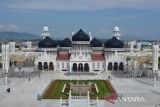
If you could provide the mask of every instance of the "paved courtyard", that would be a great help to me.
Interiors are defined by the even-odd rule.
[[[118,76],[117,76],[105,73],[100,73],[97,75],[77,75],[67,76],[62,73],[56,73],[52,71],[43,71],[40,76],[40,78],[38,74],[30,77],[30,82],[28,77],[24,77],[20,78],[16,77],[12,77],[8,78],[8,87],[12,88],[10,93],[6,93],[6,86],[2,84],[3,80],[4,79],[0,78],[0,107],[60,107],[60,100],[46,100],[42,99],[41,101],[37,101],[37,95],[42,93],[52,79],[107,79],[109,75],[111,75],[112,79],[111,82],[113,86],[116,90],[120,96],[127,97],[131,96],[132,97],[143,97],[145,101],[146,102],[140,103],[142,102],[133,102],[125,101],[127,102],[121,101],[116,101],[114,104],[104,100],[100,100],[99,103],[99,107],[157,107],[154,105],[156,105],[160,104],[160,81],[157,82],[157,87],[153,89],[153,81],[154,80],[145,78],[141,79],[137,78],[138,79],[132,78],[118,78]]]

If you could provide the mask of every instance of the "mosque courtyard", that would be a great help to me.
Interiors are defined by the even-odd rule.
[[[153,88],[153,79],[145,78],[130,78],[123,76],[122,78],[121,74],[117,74],[115,75],[102,72],[97,75],[74,75],[70,76],[66,75],[65,76],[63,72],[57,72],[49,71],[47,72],[43,70],[39,76],[39,73],[32,75],[31,74],[30,81],[28,77],[23,77],[19,78],[14,76],[8,78],[8,86],[3,85],[3,78],[0,78],[0,107],[62,107],[67,107],[67,105],[60,105],[60,100],[58,99],[43,99],[39,100],[38,101],[37,96],[42,94],[48,85],[51,81],[56,79],[71,80],[104,80],[108,79],[108,75],[109,76],[111,77],[110,81],[112,85],[117,92],[119,96],[126,98],[127,99],[119,100],[121,99],[111,102],[105,100],[99,99],[99,102],[98,107],[150,107],[159,107],[160,105],[160,81],[157,81],[157,86]],[[11,92],[7,94],[6,89],[7,87],[11,87]],[[133,99],[129,99],[132,98],[136,98],[141,99],[136,101]],[[64,102],[68,99],[62,99]],[[96,107],[94,105],[90,107]]]

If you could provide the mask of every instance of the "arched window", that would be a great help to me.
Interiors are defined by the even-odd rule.
[[[102,63],[102,68],[105,68],[105,63]]]
[[[42,62],[38,62],[38,69],[41,70],[42,70]]]
[[[49,65],[49,70],[53,70],[54,69],[53,64],[53,62],[50,62]]]
[[[124,66],[123,62],[120,62],[119,66],[119,70],[124,70]]]
[[[57,63],[57,67],[59,70],[59,63]]]
[[[108,66],[108,70],[112,70],[112,66],[113,66],[111,61],[110,63],[109,61]]]
[[[78,64],[74,63],[72,69],[73,72],[77,72],[77,65]]]
[[[97,67],[99,70],[100,66],[100,63],[97,63]]]
[[[48,63],[46,62],[44,62],[44,70],[48,71],[46,70],[48,70]]]
[[[89,72],[89,65],[90,64],[86,63],[84,65],[84,71]]]
[[[83,70],[83,64],[81,62],[78,66],[78,71],[82,72]]]
[[[114,64],[114,70],[118,70],[118,63],[116,61]]]
[[[64,69],[64,62],[62,62],[62,69]]]
[[[93,70],[95,67],[95,63],[93,63]]]

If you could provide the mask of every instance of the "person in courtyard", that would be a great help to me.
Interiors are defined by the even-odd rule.
[[[10,89],[10,88],[6,89],[6,90],[9,94],[11,90]]]

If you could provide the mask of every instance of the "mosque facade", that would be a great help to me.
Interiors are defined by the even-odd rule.
[[[129,51],[124,42],[120,40],[121,35],[120,30],[118,26],[113,27],[113,37],[103,43],[99,40],[97,38],[93,38],[91,33],[87,33],[82,29],[81,29],[76,33],[72,33],[72,37],[70,38],[66,38],[58,43],[55,40],[51,39],[48,27],[46,25],[43,29],[43,33],[42,34],[43,38],[42,40],[38,42],[38,54],[36,58],[35,59],[35,68],[40,69],[38,70],[55,71],[67,71],[71,73],[84,72],[89,72],[87,73],[106,71],[119,70],[124,71],[126,66],[126,58],[125,53]]]

